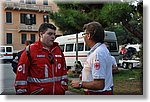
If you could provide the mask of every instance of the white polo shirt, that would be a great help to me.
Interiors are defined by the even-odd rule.
[[[112,85],[113,85],[112,68],[112,59],[110,53],[107,48],[105,44],[97,43],[91,48],[91,49],[87,58],[86,62],[84,63],[84,67],[82,71],[82,81],[87,81],[85,82],[93,81],[95,79],[104,79],[105,81],[105,86],[103,90],[90,90],[88,91],[100,92],[108,90],[111,90]]]

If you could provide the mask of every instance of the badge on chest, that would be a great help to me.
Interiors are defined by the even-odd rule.
[[[39,54],[41,55],[37,55],[37,58],[45,58],[45,55]]]

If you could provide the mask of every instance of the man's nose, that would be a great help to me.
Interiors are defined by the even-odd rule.
[[[52,33],[51,38],[55,39],[56,36],[53,34]]]

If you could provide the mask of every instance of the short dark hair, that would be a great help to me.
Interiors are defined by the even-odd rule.
[[[39,32],[43,32],[47,31],[48,28],[55,30],[56,30],[56,28],[53,24],[49,23],[44,23],[40,25],[38,32],[41,33]]]
[[[98,22],[92,21],[94,22],[91,22],[87,24],[86,23],[83,27],[83,30],[86,30],[89,34],[90,32],[91,37],[91,40],[95,42],[95,43],[100,42],[100,43],[104,43],[104,29],[100,23]]]

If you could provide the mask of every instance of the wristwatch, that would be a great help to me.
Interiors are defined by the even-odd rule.
[[[82,84],[83,85],[81,80],[79,83],[79,88],[82,88]]]

